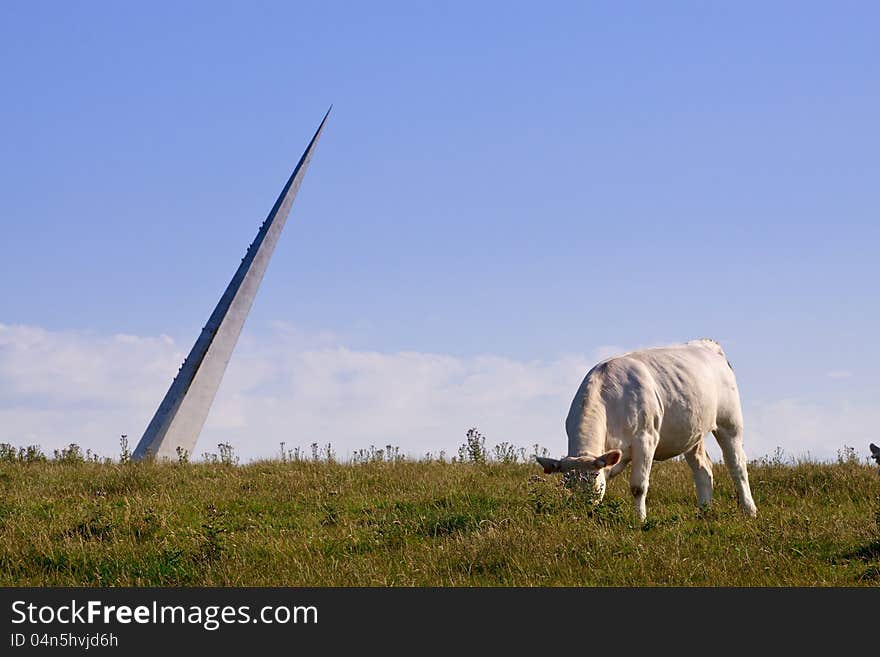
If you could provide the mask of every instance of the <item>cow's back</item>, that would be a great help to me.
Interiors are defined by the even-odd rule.
[[[720,345],[712,340],[697,340],[683,344],[631,352],[600,363],[594,370],[601,371],[609,433],[625,440],[637,432],[658,430],[661,438],[654,457],[660,460],[678,455],[691,448],[719,424],[741,424],[742,420],[738,392],[733,372]]]

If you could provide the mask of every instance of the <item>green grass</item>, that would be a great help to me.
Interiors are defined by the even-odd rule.
[[[642,525],[634,517],[625,474],[610,483],[605,501],[596,509],[534,465],[490,463],[380,462],[351,465],[322,462],[260,462],[242,466],[215,464],[150,464],[41,461],[0,461],[0,586],[138,585],[195,586],[485,586],[585,585],[872,586],[880,583],[880,480],[875,469],[855,462],[751,465],[750,478],[760,516],[752,521],[739,514],[729,476],[722,467],[715,467],[715,502],[711,511],[699,512],[689,468],[682,461],[655,463],[648,500],[649,521]]]

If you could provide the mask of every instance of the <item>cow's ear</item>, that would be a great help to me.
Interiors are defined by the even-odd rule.
[[[544,474],[550,474],[555,472],[559,472],[561,469],[559,460],[539,456],[535,456],[537,461],[544,469]]]
[[[596,458],[595,463],[597,469],[601,469],[612,466],[618,463],[622,456],[621,450],[616,449],[608,452]]]

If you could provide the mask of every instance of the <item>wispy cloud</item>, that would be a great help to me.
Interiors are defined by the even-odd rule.
[[[490,355],[467,358],[419,352],[388,353],[351,350],[331,335],[308,335],[279,323],[264,340],[244,335],[232,359],[195,452],[215,451],[218,442],[231,442],[244,459],[276,454],[281,440],[289,446],[331,442],[339,455],[370,445],[396,444],[412,455],[456,449],[468,428],[475,425],[493,442],[510,441],[526,447],[536,442],[562,452],[565,448],[564,417],[575,390],[595,358],[575,354],[548,361],[521,361]],[[73,441],[104,454],[117,454],[119,434],[126,433],[133,444],[139,438],[186,352],[169,337],[103,336],[0,324],[0,440],[17,444],[38,443],[49,450]]]
[[[526,448],[537,442],[560,454],[567,448],[563,422],[572,398],[585,373],[596,362],[624,349],[598,346],[588,354],[573,354],[549,360],[522,361],[493,355],[466,357],[418,352],[380,352],[349,349],[331,334],[308,335],[286,324],[277,324],[261,339],[245,334],[236,350],[196,449],[196,456],[229,441],[244,460],[277,454],[280,441],[290,446],[331,442],[340,456],[370,445],[394,444],[413,456],[443,450],[453,454],[470,426],[477,426],[491,443],[507,441]],[[134,446],[189,348],[167,337],[105,336],[0,324],[0,440],[20,445],[38,442],[48,451],[73,441],[104,455],[117,455],[119,435],[125,433]],[[855,445],[869,416],[868,409],[818,407],[792,400],[771,400],[746,409],[747,426],[746,449],[750,457],[772,452],[778,444],[791,454],[810,453],[818,457],[833,457],[844,443]]]
[[[768,402],[757,403],[746,409],[746,441],[759,447],[759,451],[749,451],[750,457],[773,453],[776,447],[781,447],[786,454],[792,457],[834,458],[844,446],[854,447],[858,453],[868,453],[869,435],[865,434],[875,411],[869,407],[843,402],[812,403],[796,399],[781,399]]]
[[[836,371],[831,371],[827,373],[827,377],[834,379],[843,379],[852,377],[853,373],[848,370],[834,370]]]

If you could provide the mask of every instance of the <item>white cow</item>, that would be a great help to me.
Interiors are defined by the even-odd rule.
[[[602,361],[589,371],[576,393],[566,420],[568,456],[560,460],[536,457],[546,473],[574,470],[594,476],[594,485],[600,501],[604,493],[607,467],[609,480],[632,461],[630,484],[637,514],[643,521],[646,517],[646,499],[652,462],[684,454],[692,471],[700,506],[711,504],[713,480],[711,462],[704,447],[704,437],[711,431],[720,445],[726,465],[734,482],[741,508],[748,515],[754,517],[757,511],[749,487],[746,459],[742,444],[743,421],[739,394],[734,374],[720,345],[713,340],[701,339],[678,345],[631,352]]]

